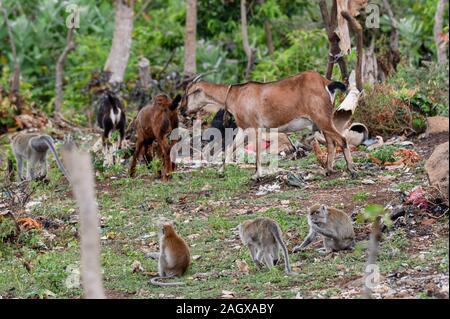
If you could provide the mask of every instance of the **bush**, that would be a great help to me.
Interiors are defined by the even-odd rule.
[[[449,88],[448,65],[444,67],[433,64],[428,67],[417,68],[410,66],[399,66],[398,72],[391,77],[386,83],[378,84],[372,87],[366,89],[355,114],[355,121],[361,122],[366,124],[372,136],[379,135],[386,137],[387,136],[424,132],[426,128],[426,117],[440,115],[448,117],[449,109]]]
[[[428,68],[422,67],[400,66],[397,73],[388,81],[399,90],[413,90],[413,95],[405,97],[405,101],[411,105],[412,109],[426,116],[437,116],[435,115],[449,116],[449,65],[443,66],[433,63]]]
[[[372,136],[380,135],[384,137],[388,136],[397,135],[408,134],[412,132],[413,122],[413,116],[410,107],[407,103],[397,96],[395,88],[387,84],[379,84],[367,89],[360,101],[355,113],[354,118],[355,122],[359,122],[363,123],[367,126],[369,131]]]

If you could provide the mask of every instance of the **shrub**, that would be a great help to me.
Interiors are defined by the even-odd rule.
[[[372,136],[379,135],[384,136],[399,135],[412,132],[413,122],[413,116],[409,104],[396,95],[395,88],[388,84],[380,84],[367,89],[360,101],[355,113],[354,118],[355,122],[359,122],[363,123],[367,126],[369,131]]]

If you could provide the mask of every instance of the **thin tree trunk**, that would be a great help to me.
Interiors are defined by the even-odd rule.
[[[55,101],[55,117],[61,117],[61,108],[63,97],[63,73],[64,63],[67,56],[70,52],[75,49],[75,43],[73,40],[74,28],[69,28],[67,35],[66,46],[57,61],[56,69],[55,84],[55,92],[56,96]]]
[[[75,151],[73,146],[65,146],[63,149],[63,156],[64,162],[71,177],[71,182],[73,193],[79,209],[80,219],[80,233],[81,241],[80,245],[81,249],[81,276],[85,299],[104,299],[105,297],[102,281],[101,264],[101,250],[99,230],[99,221],[95,196],[95,190],[94,173],[92,167],[90,155],[85,152]]]
[[[357,54],[356,71],[355,69],[356,75],[356,85],[358,90],[363,91],[362,69],[363,51],[363,31],[362,27],[358,21],[347,11],[344,11],[340,13],[347,21],[351,29],[356,36],[357,42]]]
[[[368,251],[368,260],[366,266],[372,265],[376,265],[378,256],[379,248],[379,243],[381,239],[381,217],[377,216],[375,220],[372,225],[372,230],[370,236]],[[372,294],[372,290],[367,284],[366,280],[368,276],[372,274],[365,271],[364,280],[364,294],[365,298],[369,299],[373,298]]]
[[[363,82],[372,85],[376,83],[378,78],[378,66],[376,57],[375,52],[375,38],[372,38],[371,43],[369,48],[364,51],[363,58],[363,72],[362,79],[363,77]]]
[[[446,0],[439,0],[437,6],[435,18],[434,35],[437,49],[437,53],[438,63],[442,65],[446,63],[447,59],[446,48],[446,43],[443,37],[443,25],[445,9]]]
[[[138,62],[140,85],[142,88],[147,89],[150,87],[152,78],[151,79],[150,67],[150,63],[148,59],[144,57],[141,57]]]
[[[326,74],[327,79],[331,80],[334,66],[337,62],[340,68],[343,81],[348,85],[348,80],[349,76],[347,68],[347,62],[344,56],[340,55],[341,51],[339,44],[340,39],[339,38],[335,31],[337,27],[337,1],[333,0],[331,11],[331,16],[328,10],[326,0],[320,0],[319,4],[321,13],[327,33],[328,37],[330,50],[329,53],[327,69]]]
[[[389,48],[390,46],[389,59],[390,67],[392,71],[396,71],[398,63],[400,62],[399,39],[398,24],[391,6],[388,0],[383,0],[384,6],[389,16],[391,23],[391,28],[390,43]]]
[[[20,88],[20,68],[17,57],[17,53],[13,34],[11,26],[9,22],[8,15],[8,13],[5,6],[4,5],[2,0],[0,0],[0,9],[1,7],[3,12],[5,23],[7,28],[9,40],[10,42],[13,59],[14,69],[14,71],[13,75],[10,80],[10,92],[14,95],[19,92]]]
[[[272,27],[271,23],[267,18],[264,22],[264,26],[266,35],[266,42],[268,50],[270,55],[273,55],[274,51],[273,38]]]
[[[265,18],[264,23],[264,27],[266,38],[266,44],[270,55],[273,55],[274,51],[273,39],[272,26],[272,25],[269,18]],[[262,5],[267,1],[265,0],[258,0],[259,4]]]
[[[254,50],[250,47],[248,35],[247,17],[246,0],[241,0],[240,4],[241,22],[241,29],[243,44],[244,51],[247,57],[247,65],[246,67],[244,76],[246,80],[249,79],[252,69],[254,61]]]
[[[196,40],[197,18],[197,0],[187,0],[186,26],[185,37],[184,67],[184,76],[190,76],[196,74],[197,70],[196,65]]]
[[[133,12],[134,0],[116,0],[115,11],[116,9],[115,18],[115,28],[113,38],[112,45],[108,59],[105,65],[104,70],[111,73],[111,76],[109,80],[110,83],[123,83],[125,72],[128,62],[132,42],[133,20]]]

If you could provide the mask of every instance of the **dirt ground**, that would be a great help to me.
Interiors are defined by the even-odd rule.
[[[363,150],[352,153],[359,171],[358,178],[352,179],[344,170],[342,155],[337,158],[338,174],[326,177],[313,154],[295,161],[282,160],[277,174],[254,182],[250,177],[253,173],[251,166],[228,166],[225,178],[218,177],[217,167],[194,168],[182,165],[169,183],[162,183],[142,164],[135,179],[127,178],[127,164],[96,172],[97,194],[101,219],[102,261],[106,294],[113,298],[361,298],[362,275],[366,260],[366,252],[371,224],[355,222],[358,215],[368,204],[380,204],[393,211],[402,208],[405,212],[393,221],[393,227],[384,227],[378,262],[381,276],[379,284],[374,290],[374,298],[448,298],[448,210],[425,211],[404,202],[409,192],[419,185],[427,190],[428,182],[423,164],[437,145],[449,139],[446,133],[412,141],[415,151],[423,158],[417,165],[389,170],[371,163]],[[52,164],[48,183],[30,183],[24,191],[30,198],[25,206],[14,205],[16,217],[30,217],[42,224],[42,229],[23,230],[17,239],[0,241],[0,297],[8,298],[80,298],[82,294],[79,285],[67,285],[69,278],[77,278],[79,264],[77,212],[67,183]],[[292,267],[300,274],[293,278],[284,275],[282,265],[269,270],[257,271],[246,248],[240,242],[236,228],[243,220],[263,216],[274,218],[281,226],[289,251],[301,242],[308,232],[306,218],[307,208],[316,202],[338,207],[354,218],[357,243],[353,251],[323,255],[317,250],[321,245],[320,240],[305,252],[290,255]],[[156,275],[156,262],[145,257],[147,253],[158,250],[156,221],[160,218],[174,219],[178,231],[187,241],[191,248],[193,262],[191,268],[183,279],[187,285],[179,288],[155,288],[148,284],[149,277]],[[12,207],[6,190],[14,187],[5,185],[2,189],[0,212]],[[286,181],[289,174],[303,177],[301,187],[290,186]]]

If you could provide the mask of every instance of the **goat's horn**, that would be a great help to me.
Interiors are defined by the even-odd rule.
[[[201,74],[197,76],[191,81],[194,83],[198,82],[205,74]]]
[[[203,77],[210,74],[216,73],[219,71],[215,70],[213,70],[200,74],[194,78],[192,82],[194,83],[197,82]]]

